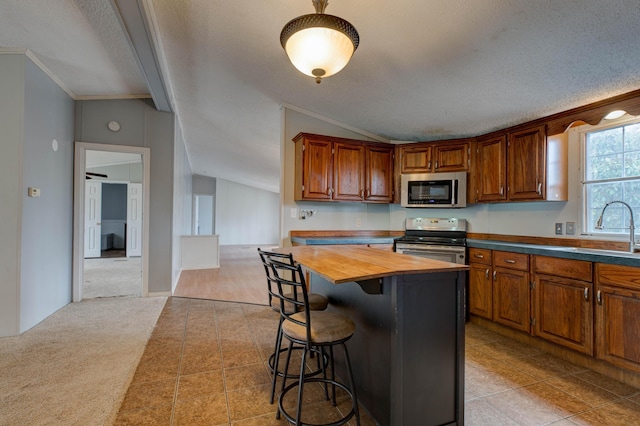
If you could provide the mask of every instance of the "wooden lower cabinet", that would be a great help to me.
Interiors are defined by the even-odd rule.
[[[595,268],[596,282],[596,306],[595,310],[596,338],[596,357],[610,363],[640,373],[640,268],[616,265],[597,263]]]
[[[534,301],[533,334],[550,341],[589,355],[594,355],[593,337],[593,293],[592,262],[556,258],[544,256],[533,256],[534,290]]]
[[[527,272],[513,269],[501,268],[494,268],[493,297],[493,320],[504,325],[526,332],[530,332],[530,287],[529,280],[530,274]]]
[[[469,289],[468,293],[469,313],[488,319],[492,319],[493,311],[492,302],[493,298],[492,289],[493,285],[492,280],[491,250],[474,248],[470,248],[469,251]]]

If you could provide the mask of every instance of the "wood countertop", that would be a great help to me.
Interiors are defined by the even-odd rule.
[[[296,261],[334,284],[372,279],[405,274],[444,272],[467,270],[469,266],[412,256],[359,245],[340,245],[338,246],[297,246],[277,249],[276,251],[283,253],[292,253]]]

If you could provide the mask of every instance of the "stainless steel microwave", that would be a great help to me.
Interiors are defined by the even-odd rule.
[[[453,173],[401,174],[401,206],[412,208],[459,208],[466,207],[467,189],[467,172],[457,172]]]

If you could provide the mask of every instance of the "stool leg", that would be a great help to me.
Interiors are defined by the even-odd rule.
[[[293,341],[290,341],[286,359],[285,366],[283,372],[283,376],[282,385],[280,393],[281,398],[286,384],[286,382],[289,366],[291,355],[293,351]],[[276,415],[276,419],[280,419],[280,407],[277,411]]]
[[[270,398],[270,404],[274,403],[275,390],[278,373],[279,359],[280,352],[281,348],[282,338],[282,326],[283,320],[281,316],[279,323],[277,336],[274,353],[274,362],[272,372],[272,386]]]
[[[354,413],[356,417],[356,425],[360,426],[360,418],[357,397],[356,390],[353,377],[348,350],[345,342],[341,343],[344,351],[346,364],[348,372],[349,380],[349,385],[351,390]]]
[[[326,356],[325,349],[324,345],[319,347],[320,351],[320,355],[318,357],[318,369],[322,371],[323,375],[324,380],[325,379],[324,383],[325,395],[327,402],[330,398],[328,392],[328,385],[326,379],[327,379],[326,368],[325,359],[327,359]]]
[[[308,349],[308,345],[304,345],[302,349],[302,358],[299,378],[298,395],[297,407],[296,420],[296,426],[301,425],[301,414],[303,398],[304,375],[306,364],[306,357]]]
[[[331,370],[332,392],[332,405],[335,406],[337,405],[336,399],[335,380],[336,382],[335,376],[334,355],[333,350],[333,346],[329,346],[331,365]]]

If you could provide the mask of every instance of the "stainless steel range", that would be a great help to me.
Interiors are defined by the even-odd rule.
[[[466,233],[467,224],[466,219],[450,218],[406,218],[405,223],[405,236],[394,241],[394,248],[395,252],[461,264],[466,264]]]

